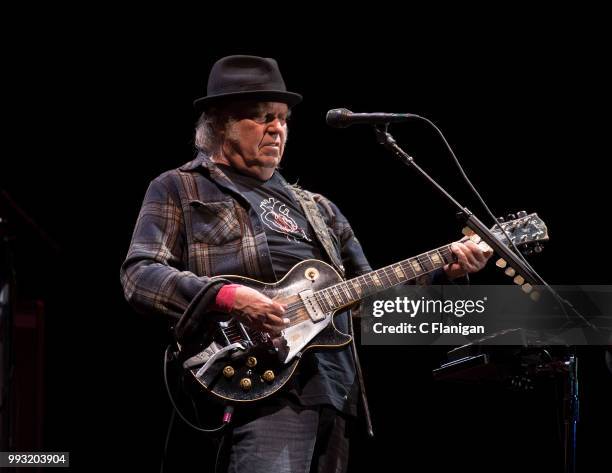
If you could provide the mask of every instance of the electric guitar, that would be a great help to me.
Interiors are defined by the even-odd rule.
[[[277,283],[266,283],[240,276],[218,276],[239,284],[253,288],[274,300],[287,305],[285,316],[291,321],[278,337],[271,337],[268,333],[256,331],[234,319],[227,322],[217,322],[206,346],[178,348],[183,352],[183,366],[207,392],[226,402],[252,402],[268,397],[283,387],[295,372],[301,357],[307,350],[342,347],[351,342],[352,337],[336,329],[333,318],[335,314],[371,295],[400,284],[408,282],[450,263],[457,261],[450,244],[348,280],[343,280],[333,267],[319,260],[306,260],[297,264]],[[502,227],[521,251],[541,252],[543,243],[549,239],[545,223],[534,213],[518,212],[518,218],[493,226],[490,231],[505,245],[508,241]],[[496,263],[527,292],[533,291],[527,282],[501,259]],[[463,231],[485,251],[491,251],[490,247],[475,234]]]

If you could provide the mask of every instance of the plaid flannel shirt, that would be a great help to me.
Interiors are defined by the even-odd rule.
[[[224,281],[213,277],[220,275],[240,275],[268,282],[276,281],[264,228],[257,213],[224,173],[205,155],[200,153],[193,161],[161,175],[152,181],[146,193],[126,259],[121,268],[121,278],[126,299],[137,310],[141,312],[165,314],[176,321],[176,335],[179,340],[187,340],[201,335],[208,322],[214,321],[211,314],[207,319],[207,311]],[[318,211],[307,213],[308,219],[329,260],[342,275],[353,277],[371,270],[360,245],[347,220],[333,203],[320,195],[307,192],[284,182],[302,206],[314,206]]]
[[[175,322],[175,336],[183,343],[202,342],[202,336],[215,317],[209,310],[221,286],[227,282],[215,276],[222,275],[240,275],[268,282],[276,281],[265,231],[257,213],[224,173],[205,155],[200,153],[195,159],[179,168],[167,172],[152,181],[147,191],[141,208],[127,256],[121,268],[121,279],[126,299],[139,312],[164,314]],[[285,183],[288,189],[301,205],[329,261],[340,274],[349,278],[369,272],[371,268],[348,221],[334,204],[322,196]],[[372,436],[368,404],[354,338],[351,347],[356,367],[361,397],[368,428]],[[439,270],[423,277],[417,283],[445,282],[446,278],[443,271]],[[349,328],[353,332],[349,313]]]

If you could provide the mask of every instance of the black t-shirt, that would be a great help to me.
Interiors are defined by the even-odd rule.
[[[282,179],[276,171],[268,181],[262,181],[256,178],[237,173],[231,166],[218,165],[232,181],[243,196],[248,200],[250,205],[257,212],[265,230],[274,270],[277,280],[281,279],[293,266],[306,259],[322,259],[322,251],[313,231],[308,222],[300,205],[284,187]]]
[[[276,171],[268,181],[263,181],[239,173],[229,166],[219,165],[221,169],[232,181],[238,190],[256,211],[264,226],[274,270],[277,280],[281,279],[294,265],[306,259],[316,259],[325,260],[325,255],[299,203],[285,187],[283,178]],[[300,363],[299,373],[293,379],[289,392],[297,397],[301,405],[331,404],[339,410],[352,415],[356,415],[356,402],[358,390],[354,361],[349,346],[340,349],[331,349],[315,351],[310,350]],[[348,311],[335,315],[334,324],[342,333],[349,333],[348,320]]]

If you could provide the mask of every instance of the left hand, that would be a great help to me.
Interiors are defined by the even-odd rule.
[[[476,244],[473,241],[469,240],[452,243],[451,247],[452,251],[457,257],[458,261],[444,266],[444,270],[448,278],[452,280],[458,277],[464,276],[469,273],[473,273],[482,270],[493,253],[492,251],[484,251]]]

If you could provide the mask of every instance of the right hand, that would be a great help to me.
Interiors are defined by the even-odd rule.
[[[286,306],[274,301],[256,290],[245,286],[236,287],[233,311],[232,311],[239,320],[255,330],[267,332],[273,335],[277,335],[290,323],[289,319],[284,317]]]

